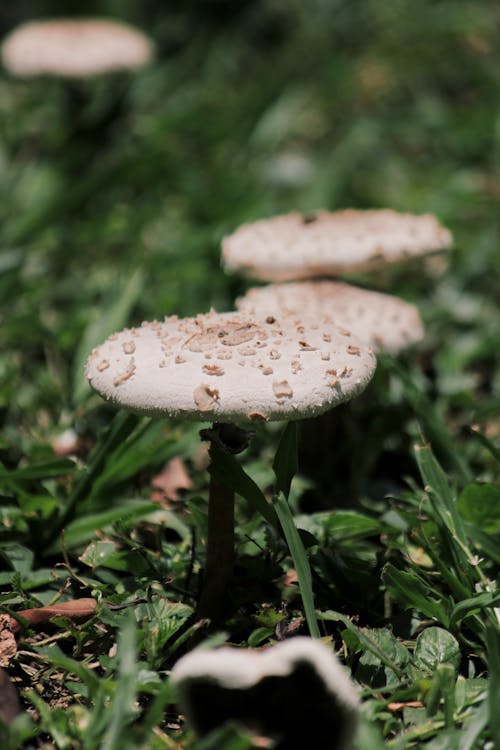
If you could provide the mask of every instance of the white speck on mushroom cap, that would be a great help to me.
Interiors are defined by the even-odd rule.
[[[12,74],[17,76],[52,75],[76,78],[83,78],[111,71],[139,68],[146,64],[152,57],[153,48],[151,40],[139,30],[122,22],[101,18],[56,18],[29,22],[21,25],[12,31],[5,39],[2,45],[3,64]]]
[[[377,350],[397,354],[422,340],[424,334],[421,320],[417,308],[395,296],[364,289],[341,282],[329,281],[305,281],[270,285],[252,288],[235,303],[239,310],[255,315],[267,316],[271,312],[277,316],[302,314],[309,316],[325,316],[335,322],[339,329],[348,335],[352,334]],[[324,331],[322,341],[328,343],[330,334]],[[323,342],[322,351],[328,353]]]
[[[360,704],[360,699],[356,688],[331,648],[317,640],[305,637],[295,637],[265,649],[242,649],[226,647],[215,649],[196,649],[181,658],[174,666],[171,676],[179,706],[196,732],[204,733],[202,716],[207,710],[206,702],[210,693],[203,690],[203,706],[199,700],[196,687],[201,685],[237,691],[240,697],[238,705],[245,700],[244,691],[253,688],[267,678],[285,679],[299,667],[306,665],[314,672],[321,684],[321,704],[326,707],[327,714],[335,716],[338,725],[336,733],[327,741],[324,726],[311,727],[310,715],[315,709],[310,704],[311,697],[304,693],[301,698],[302,711],[309,736],[315,739],[314,732],[321,738],[321,746],[327,750],[334,747],[338,750],[348,750],[351,746],[357,726]],[[283,722],[280,734],[290,731],[286,705],[280,705],[279,693],[273,699],[276,709],[275,725]],[[254,702],[249,719],[257,731],[266,729],[260,723],[266,711]],[[223,721],[233,718],[228,707],[228,715],[219,717]],[[289,691],[284,690],[282,695],[287,696]],[[228,706],[233,705],[229,699]]]
[[[220,421],[247,422],[256,419],[281,420],[302,418],[322,413],[360,393],[372,377],[376,362],[371,347],[340,333],[331,321],[318,315],[311,321],[300,319],[301,334],[297,332],[298,316],[253,316],[240,312],[220,313],[211,312],[194,318],[167,318],[160,324],[161,336],[157,337],[157,329],[146,325],[136,330],[134,355],[126,354],[122,345],[130,340],[130,329],[111,335],[87,360],[86,375],[92,387],[106,399],[138,413],[150,415],[166,415],[198,421]],[[220,364],[207,364],[206,354],[218,353],[223,347],[236,355]],[[334,389],[330,384],[332,366],[344,374]],[[162,344],[165,335],[174,342],[167,360]],[[258,342],[272,342],[272,348],[255,346],[253,353],[248,352]],[[348,343],[360,350],[354,357],[348,350]],[[104,361],[109,363],[105,370],[98,366]]]
[[[451,233],[431,214],[418,215],[399,213],[390,209],[370,210],[349,209],[337,212],[319,211],[311,215],[292,213],[242,225],[222,240],[222,259],[227,270],[240,272],[248,276],[266,281],[283,281],[365,270],[447,248],[453,243]]]

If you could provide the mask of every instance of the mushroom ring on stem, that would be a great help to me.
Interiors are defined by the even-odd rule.
[[[220,425],[242,425],[269,420],[295,420],[320,414],[353,397],[364,389],[374,373],[376,362],[372,349],[320,316],[302,320],[297,317],[254,316],[239,312],[211,313],[180,319],[174,316],[113,334],[88,357],[86,375],[92,387],[109,401],[140,414],[218,423],[213,429],[204,431],[203,437],[211,440],[211,452],[228,449],[227,443],[240,440],[238,433]],[[233,565],[234,492],[211,481],[209,503],[209,526],[205,583],[198,614],[213,619],[221,605]]]

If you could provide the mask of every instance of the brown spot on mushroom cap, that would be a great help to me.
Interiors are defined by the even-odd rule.
[[[282,381],[277,381],[273,382],[272,386],[274,394],[278,398],[291,398],[293,395],[293,391],[290,385],[286,379]]]
[[[197,407],[202,413],[213,409],[219,400],[220,396],[219,391],[211,386],[202,384],[196,387],[193,393],[193,398]]]
[[[317,211],[312,222],[304,222],[303,214],[295,213],[269,218],[240,226],[234,233],[224,238],[222,246],[223,259],[227,269],[267,281],[282,281],[371,269],[385,263],[400,262],[407,258],[448,248],[452,242],[451,233],[431,214],[416,215],[401,213],[388,209],[372,210],[347,210],[333,212]]]
[[[258,412],[251,412],[246,416],[252,421],[267,421],[268,417],[265,415]]]
[[[236,346],[252,340],[258,335],[267,336],[262,330],[262,333],[256,325],[248,323],[242,325],[234,322],[229,322],[224,325],[218,325],[210,326],[191,336],[183,346],[193,352],[200,352],[214,349],[216,344],[218,344],[229,347]]]
[[[214,376],[222,376],[224,373],[224,369],[216,364],[212,364],[208,365],[206,364],[202,366],[203,373]]]
[[[350,344],[347,347],[347,352],[352,355],[359,355],[360,353],[360,347],[356,345]]]
[[[136,370],[135,359],[132,357],[129,362],[128,366],[126,370],[118,375],[113,379],[113,384],[115,387],[121,385],[128,380],[134,376]]]

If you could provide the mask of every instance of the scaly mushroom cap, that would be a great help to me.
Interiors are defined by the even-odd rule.
[[[125,69],[135,69],[144,65],[152,58],[152,44],[146,35],[134,28],[123,23],[105,19],[92,19],[51,19],[31,22],[21,25],[7,36],[2,45],[2,56],[4,65],[12,74],[19,76],[43,75],[47,74],[78,78],[83,78],[101,73]]]
[[[341,282],[327,281],[270,284],[269,286],[250,288],[244,296],[237,300],[236,305],[239,310],[252,314],[301,315],[311,316],[324,315],[331,319],[340,327],[349,330],[357,337],[377,350],[396,354],[423,339],[423,327],[416,307],[394,296],[367,290]]]
[[[305,322],[291,317],[255,316],[235,312],[219,313],[212,312],[192,318],[169,317],[162,322],[143,323],[140,328],[126,330],[112,335],[90,355],[86,367],[86,375],[92,387],[106,399],[138,413],[149,415],[165,415],[200,421],[245,422],[249,421],[298,419],[322,413],[361,392],[372,377],[376,362],[371,348],[318,316],[314,322]]]
[[[249,277],[270,281],[281,281],[339,274],[369,269],[449,247],[452,241],[451,233],[431,214],[415,215],[398,213],[390,209],[376,210],[359,210],[349,209],[332,213],[325,211],[309,214],[293,213],[242,225],[232,234],[224,238],[222,245],[223,260],[227,270],[240,272]]]
[[[245,650],[227,647],[216,649],[196,649],[179,660],[173,668],[171,675],[180,707],[197,733],[203,735],[229,720],[238,721],[253,730],[281,741],[278,747],[320,747],[325,749],[346,750],[351,746],[356,729],[359,710],[359,699],[356,689],[333,652],[321,642],[305,637],[297,637],[263,650]]]

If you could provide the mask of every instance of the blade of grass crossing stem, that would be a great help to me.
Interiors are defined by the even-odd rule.
[[[311,571],[306,551],[301,539],[288,503],[283,493],[278,491],[273,500],[273,504],[283,531],[297,574],[303,604],[310,635],[315,638],[321,638],[315,610]]]
[[[234,456],[220,451],[215,451],[212,456],[209,471],[216,481],[223,485],[231,488],[234,492],[242,497],[257,511],[275,528],[279,527],[273,507],[268,502],[263,494],[257,485],[245,472]]]
[[[306,551],[295,523],[294,518],[288,503],[288,498],[292,480],[298,468],[297,437],[296,422],[289,422],[285,428],[280,441],[272,467],[276,477],[276,492],[273,503],[295,567],[307,622],[311,636],[319,638],[320,634],[315,610],[311,571]]]

